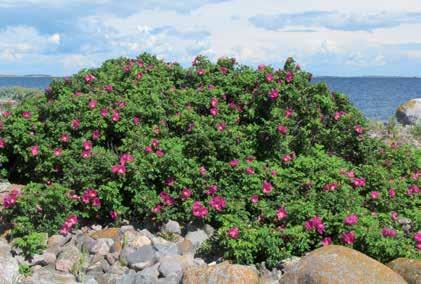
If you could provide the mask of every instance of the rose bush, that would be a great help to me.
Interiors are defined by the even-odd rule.
[[[11,197],[2,210],[3,217],[13,224],[12,234],[20,236],[36,231],[66,234],[75,227],[88,222],[102,223],[117,222],[124,218],[157,225],[169,219],[183,222],[210,223],[218,230],[207,247],[241,263],[254,263],[265,261],[270,267],[289,255],[301,255],[319,246],[337,243],[351,246],[384,262],[399,256],[417,257],[419,244],[413,237],[420,229],[420,152],[405,146],[388,146],[368,137],[365,132],[366,120],[344,95],[330,91],[325,84],[311,84],[311,74],[304,71],[291,59],[287,60],[283,69],[260,65],[257,70],[238,64],[232,58],[222,58],[215,64],[200,55],[187,70],[176,63],[166,63],[148,54],[144,54],[135,59],[108,60],[98,69],[83,70],[70,78],[54,81],[42,96],[28,98],[10,113],[4,113],[1,120],[0,145],[1,174],[13,182],[27,184],[21,195]],[[412,224],[403,228],[398,221],[401,216],[410,219]]]

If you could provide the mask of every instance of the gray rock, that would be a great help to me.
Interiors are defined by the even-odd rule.
[[[144,229],[143,229],[138,232],[144,236],[149,237],[147,238],[151,239],[155,236],[150,232],[148,231],[150,230]]]
[[[120,260],[126,263],[130,266],[137,263],[148,262],[148,261],[155,262],[157,257],[156,252],[151,245],[145,245],[139,248],[126,247],[121,251]]]
[[[207,233],[204,230],[198,229],[197,230],[188,232],[184,239],[190,240],[193,246],[193,251],[196,252],[199,247],[200,247],[202,243],[209,239],[209,237]]]
[[[139,271],[151,266],[156,262],[154,261],[146,261],[144,262],[140,262],[131,264],[130,267],[136,271]]]
[[[209,235],[207,236],[212,236],[214,234],[215,230],[211,225],[207,224],[205,224],[203,228],[203,230]]]
[[[175,221],[171,220],[169,220],[166,224],[165,223],[161,229],[161,232],[166,233],[172,233],[180,235],[181,233],[181,229],[179,223]]]
[[[153,246],[157,251],[157,255],[158,257],[171,255],[172,256],[180,255],[178,247],[176,243],[170,242],[160,237],[156,237],[152,239]]]
[[[19,273],[19,268],[17,260],[13,258],[10,252],[12,248],[8,245],[6,240],[2,239],[0,239],[0,283],[5,284],[14,283]]]
[[[54,284],[58,283],[63,284],[75,284],[77,283],[76,279],[73,274],[58,271],[53,268],[49,266],[46,266],[34,272],[30,278],[24,283],[29,284]]]
[[[421,121],[421,98],[417,98],[408,101],[400,106],[399,107],[396,112],[396,117],[398,122],[405,125],[414,125],[419,122]]]
[[[120,227],[120,234],[122,234],[122,235],[127,231],[133,231],[135,230],[133,226],[131,225],[127,225]]]
[[[98,239],[92,247],[91,245],[89,252],[92,253],[101,255],[105,255],[110,251],[110,247],[114,244],[114,241],[111,239],[101,238],[103,239]]]
[[[86,235],[78,235],[76,238],[76,245],[80,250],[90,252],[88,253],[93,253],[93,247],[97,244],[98,240],[96,240]]]
[[[75,265],[75,264],[79,262],[81,257],[81,253],[77,247],[73,245],[69,245],[64,248],[62,252],[58,255],[55,267],[56,267],[57,270],[65,272],[69,272]]]
[[[178,259],[171,257],[161,257],[160,259],[159,272],[165,277],[167,277],[173,274],[174,274],[180,277],[180,280],[182,275],[182,270],[183,270],[181,265],[178,261]]]
[[[98,284],[97,280],[92,276],[88,276],[84,279],[83,283],[86,284]]]
[[[56,253],[49,251],[45,251],[43,255],[44,259],[44,260],[48,266],[49,263],[50,264],[55,264],[57,257]]]
[[[411,224],[411,220],[408,218],[402,217],[398,217],[398,223],[402,225],[406,225]]]
[[[44,254],[40,255],[41,254],[37,254],[33,256],[29,263],[29,265],[33,266],[38,265],[44,266],[47,265],[47,260],[46,262],[45,256]]]
[[[168,277],[158,279],[158,284],[179,284],[181,281],[181,277],[179,275],[174,274],[167,276]]]
[[[196,258],[193,260],[195,265],[199,266],[201,265],[205,265],[206,263],[203,259],[199,258]]]
[[[150,239],[146,236],[139,232],[129,230],[124,232],[123,237],[124,241],[127,245],[127,246],[135,248],[139,248],[145,245],[149,245],[152,243]]]
[[[134,283],[157,283],[159,275],[158,267],[159,265],[158,263],[150,267],[146,268],[140,272],[137,273],[135,278],[137,282]]]

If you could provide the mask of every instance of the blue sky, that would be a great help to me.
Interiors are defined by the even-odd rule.
[[[196,55],[203,54],[214,60],[222,56],[234,56],[243,64],[256,65],[261,63],[281,66],[288,56],[292,56],[306,69],[317,75],[359,76],[364,75],[421,76],[421,0],[355,0],[351,1],[315,0],[195,0],[178,1],[174,0],[71,0],[0,0],[0,74],[31,74],[70,75],[81,69],[98,66],[106,59],[122,56],[133,57],[145,51],[155,54],[163,59],[189,65]]]

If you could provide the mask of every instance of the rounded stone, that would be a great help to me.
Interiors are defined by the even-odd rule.
[[[399,107],[396,112],[396,115],[397,121],[405,125],[413,125],[420,121],[421,121],[421,98],[417,98],[408,101],[400,106]]]
[[[399,274],[410,284],[417,284],[421,283],[421,259],[416,259],[398,258],[388,263],[387,266],[391,268],[394,271]]]

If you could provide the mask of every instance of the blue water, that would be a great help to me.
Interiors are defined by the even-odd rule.
[[[331,90],[344,93],[348,96],[353,104],[361,110],[369,118],[386,121],[393,116],[398,106],[412,98],[421,98],[421,78],[381,78],[365,77],[357,78],[321,77],[315,77],[312,82],[325,81]],[[53,79],[52,77],[0,77],[0,87],[9,86],[19,86],[45,89]]]

